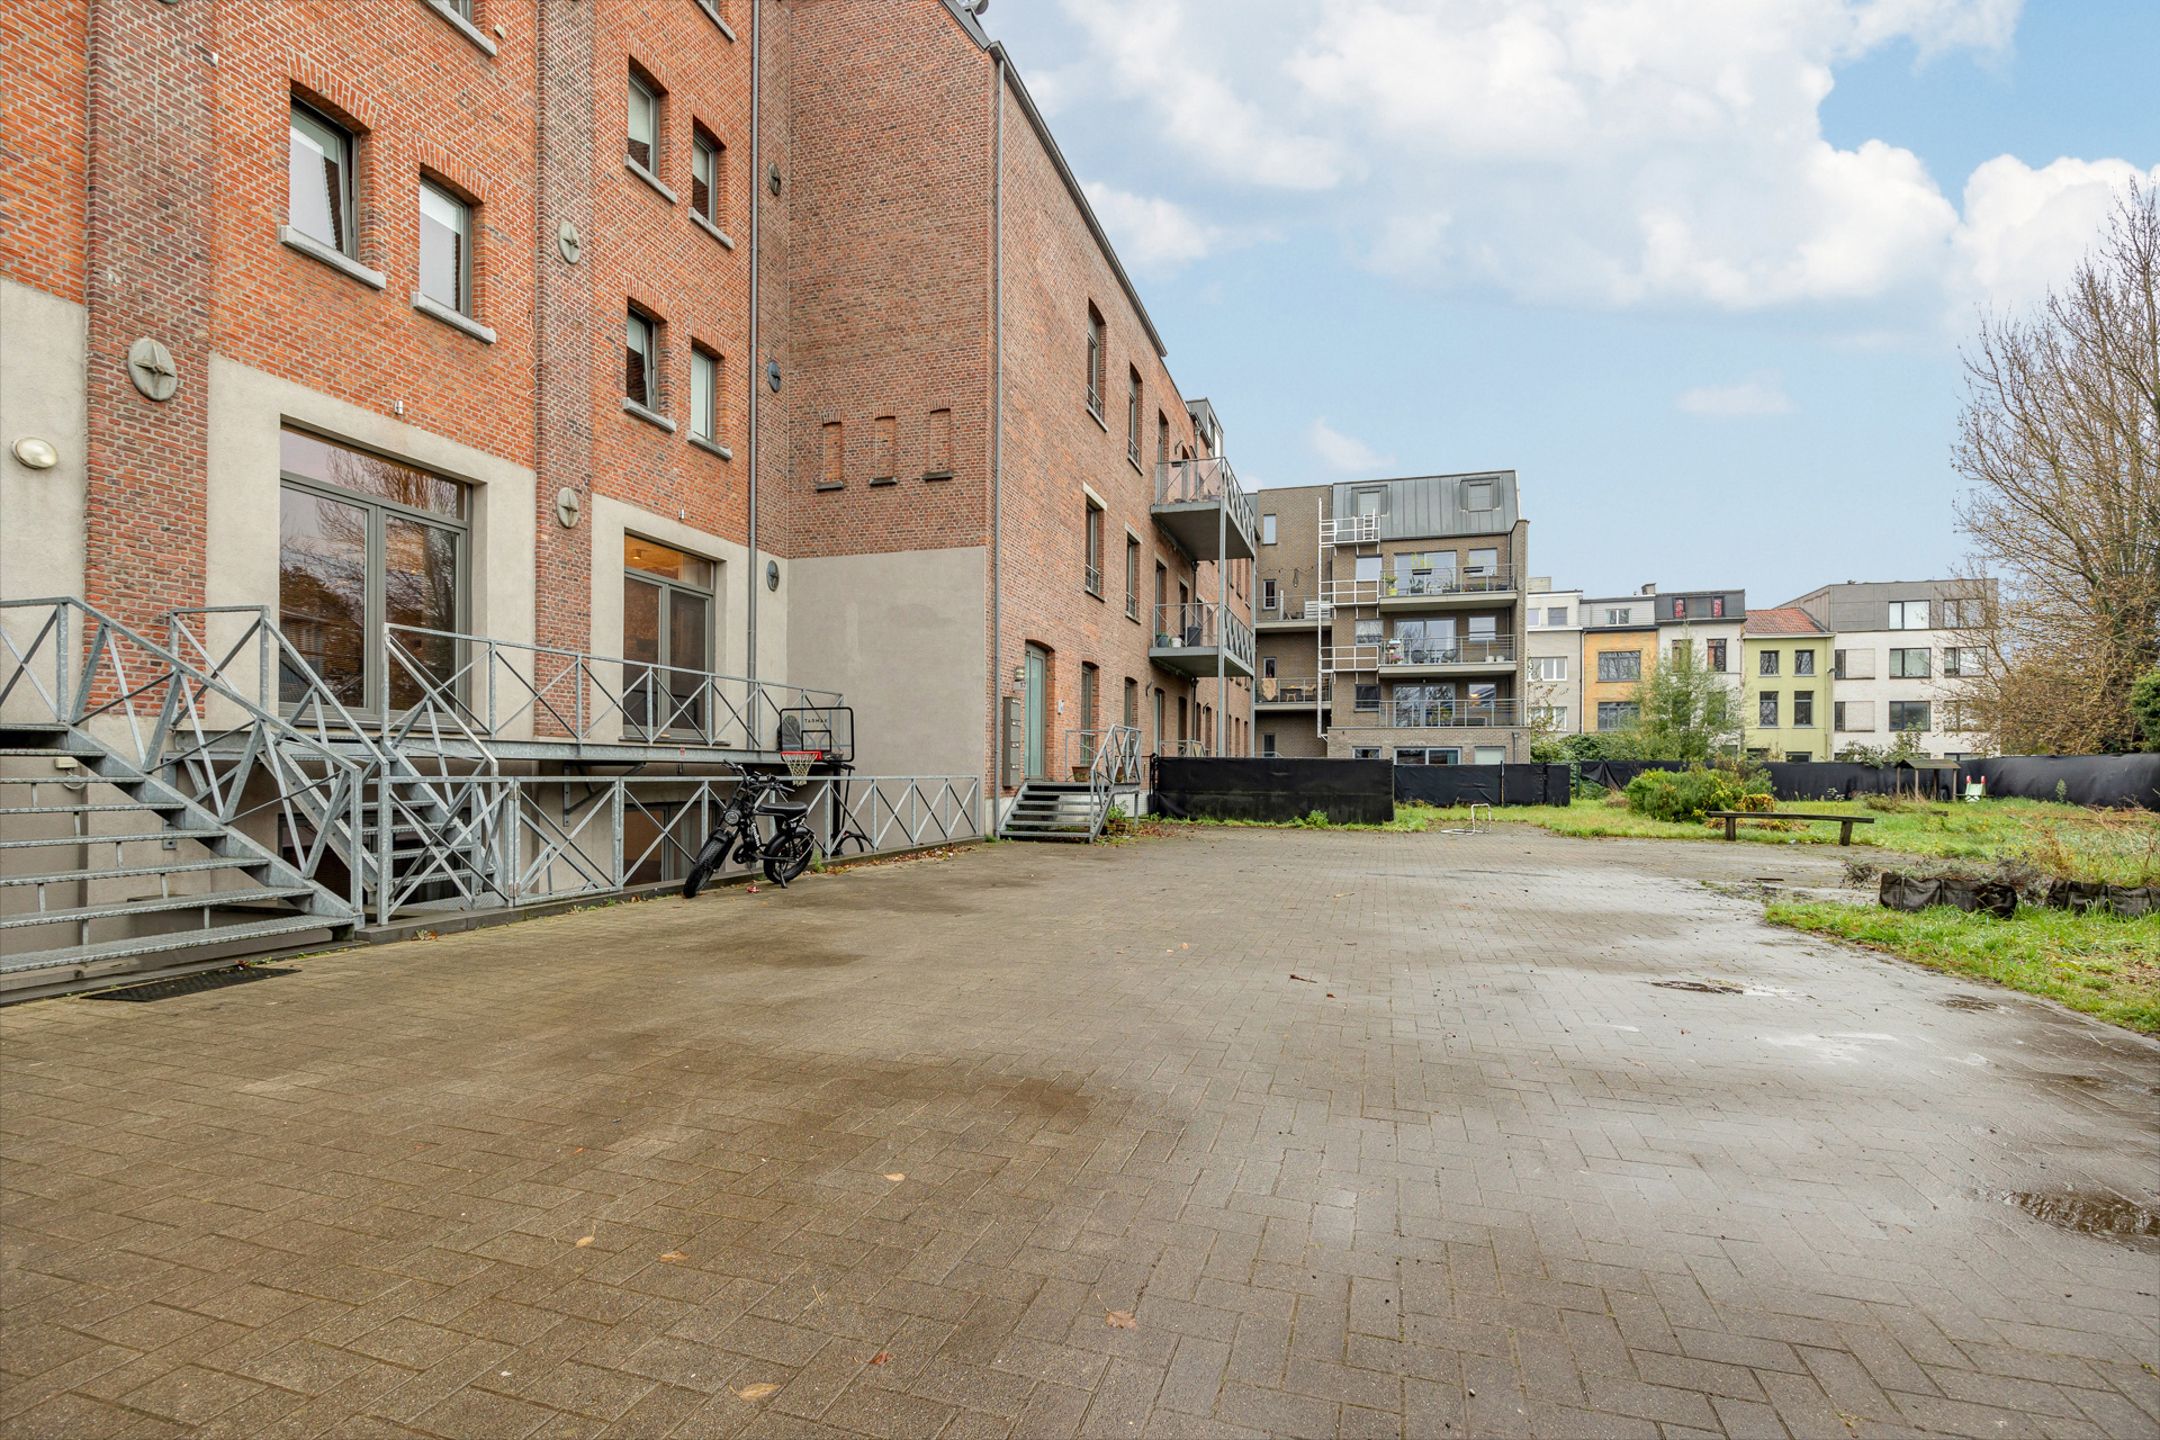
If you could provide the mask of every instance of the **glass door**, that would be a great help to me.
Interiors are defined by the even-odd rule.
[[[712,742],[710,684],[713,626],[713,563],[632,535],[624,537],[624,707],[626,727],[637,735],[689,737]]]
[[[1028,645],[1025,658],[1025,701],[1026,705],[1025,746],[1025,777],[1033,779],[1047,778],[1047,730],[1049,722],[1048,685],[1048,652],[1038,645]]]

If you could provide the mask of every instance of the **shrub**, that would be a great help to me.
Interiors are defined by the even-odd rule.
[[[1682,771],[1645,771],[1629,783],[1624,792],[1630,809],[1649,818],[1673,822],[1697,822],[1711,810],[1765,810],[1773,807],[1750,799],[1758,794],[1768,799],[1768,782],[1759,772],[1745,773],[1733,769],[1696,766]]]

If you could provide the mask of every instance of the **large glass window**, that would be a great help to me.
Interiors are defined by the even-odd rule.
[[[1925,647],[1899,647],[1889,650],[1889,674],[1891,678],[1927,678],[1930,673],[1930,650]]]
[[[355,255],[354,141],[351,133],[308,106],[296,102],[291,106],[290,131],[288,223],[292,229],[346,255]]]
[[[423,180],[419,189],[419,290],[428,299],[463,314],[472,315],[471,207],[435,184]]]
[[[1779,726],[1780,698],[1777,691],[1763,692],[1758,699],[1758,725],[1764,728],[1775,728]]]
[[[624,707],[626,726],[641,735],[705,734],[708,711],[707,675],[710,670],[713,627],[714,566],[711,561],[632,535],[624,539]]]
[[[1900,601],[1888,604],[1888,628],[1894,630],[1916,630],[1929,628],[1929,602],[1925,600]]]
[[[1618,702],[1600,701],[1597,706],[1597,729],[1602,732],[1628,729],[1634,725],[1639,715],[1639,702]]]
[[[288,639],[343,704],[356,709],[398,708],[410,708],[454,676],[463,608],[468,521],[466,488],[453,481],[304,432],[286,429],[281,436],[279,623]],[[298,675],[281,676],[281,692],[288,703],[301,700],[304,688]],[[396,632],[387,676],[381,640],[385,626],[409,627]]]
[[[1397,728],[1454,724],[1457,689],[1452,682],[1397,686],[1393,690],[1393,723]]]
[[[1925,731],[1932,729],[1930,701],[1905,701],[1891,700],[1888,704],[1890,730],[1894,732]]]
[[[1456,628],[1453,616],[1431,619],[1399,620],[1395,623],[1394,636],[1387,658],[1390,663],[1417,665],[1451,663],[1461,658],[1456,645]]]
[[[1641,677],[1641,651],[1605,651],[1598,655],[1598,681],[1610,683],[1617,682],[1621,683],[1639,681]]]

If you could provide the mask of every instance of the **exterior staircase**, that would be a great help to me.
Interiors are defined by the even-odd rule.
[[[100,982],[227,963],[235,956],[326,942],[359,919],[354,907],[157,775],[147,773],[79,727],[12,722],[0,726],[0,1002],[83,988]]]
[[[1022,784],[998,829],[1000,839],[1090,842],[1100,838],[1113,807],[1125,802],[1128,814],[1135,813],[1140,795],[1139,734],[1137,727],[1118,726],[1103,730],[1077,730],[1068,733],[1068,753],[1085,757],[1085,766],[1073,769],[1087,778],[1068,781],[1029,779]]]

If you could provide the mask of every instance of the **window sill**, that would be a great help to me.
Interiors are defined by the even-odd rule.
[[[693,209],[690,213],[691,220],[725,248],[731,251],[735,249],[735,242],[709,219]]]
[[[677,430],[676,422],[641,405],[628,397],[621,397],[621,405],[624,413],[671,434]]]
[[[471,44],[489,58],[495,58],[498,52],[496,43],[483,34],[469,21],[441,0],[421,0],[422,4],[454,29]]]
[[[624,168],[649,186],[666,200],[671,205],[679,202],[675,193],[655,175],[644,167],[626,156],[624,160]]]
[[[1136,474],[1145,475],[1145,471],[1139,458],[1128,450],[1127,456],[1128,462]]]
[[[896,477],[890,476],[875,476],[870,478],[869,483],[872,487],[894,486],[897,482]]]
[[[731,43],[736,42],[737,34],[718,13],[716,9],[699,0],[698,8],[719,30],[725,39]]]
[[[385,289],[387,279],[382,272],[369,268],[318,240],[286,225],[280,225],[277,238],[284,245],[376,290]]]
[[[687,437],[690,444],[723,460],[730,461],[734,458],[732,448],[691,432]]]
[[[949,481],[955,478],[955,472],[949,470],[925,471],[921,478],[927,482]]]
[[[1109,433],[1109,427],[1102,413],[1092,402],[1086,407],[1089,414],[1105,433]]]
[[[1084,586],[1083,587],[1085,593],[1091,597],[1099,601],[1103,601],[1104,597],[1101,591]]]
[[[411,302],[414,309],[483,343],[493,345],[497,338],[495,330],[458,311],[416,291],[412,294]]]
[[[814,486],[814,492],[839,492],[845,489],[845,481],[839,482],[820,482]]]

